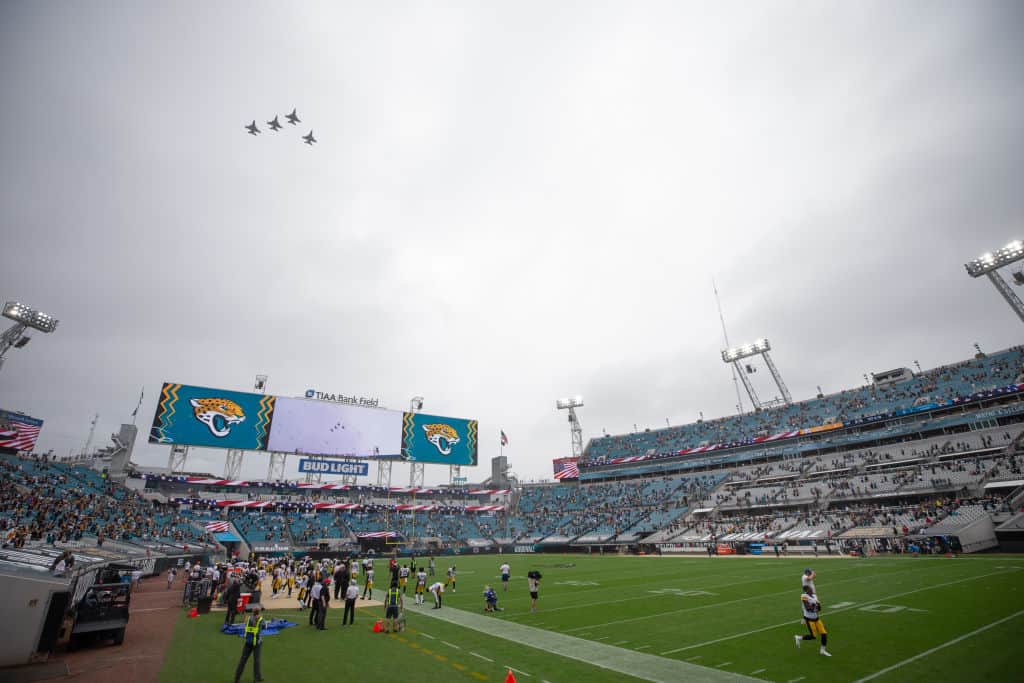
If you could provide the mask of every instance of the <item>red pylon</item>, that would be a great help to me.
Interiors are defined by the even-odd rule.
[[[509,668],[505,679],[505,683],[517,683],[516,679],[512,670]]]

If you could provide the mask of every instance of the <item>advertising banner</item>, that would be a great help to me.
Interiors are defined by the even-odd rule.
[[[349,456],[361,458],[403,459],[416,462],[468,466],[477,465],[478,427],[476,420],[407,413],[340,402],[271,396],[171,383],[164,383],[149,436],[150,443],[286,453],[315,456]],[[332,473],[325,470],[310,469],[300,471]]]
[[[318,455],[399,456],[401,452],[402,428],[402,412],[368,408],[339,403],[279,397],[274,407],[274,422],[268,445],[269,451]]]
[[[178,384],[164,383],[149,438],[152,443],[189,445],[228,449],[266,450],[276,397]]]
[[[401,434],[401,453],[403,458],[415,462],[468,466],[476,466],[478,456],[478,421],[404,412]]]
[[[21,414],[0,410],[0,448],[11,449],[22,451],[32,451],[41,430],[44,421]]]
[[[315,473],[337,475],[342,475],[367,476],[369,467],[368,463],[362,462],[331,461],[307,459],[301,459],[299,462],[299,472],[304,473]]]

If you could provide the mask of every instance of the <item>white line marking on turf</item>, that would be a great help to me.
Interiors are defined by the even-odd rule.
[[[765,668],[761,668],[751,672],[751,675],[755,675],[763,672],[767,670]]]
[[[442,640],[441,643],[446,645],[455,649],[461,650],[461,647],[458,646],[449,642],[445,641]]]
[[[1024,614],[1024,610],[1021,610],[1000,620],[993,622],[918,654],[879,671],[857,680],[855,683],[861,683],[872,680],[920,659],[925,658],[940,650],[958,643],[1004,623],[1012,620]]]
[[[702,657],[702,655],[698,655],[694,656],[687,658],[687,661],[692,661],[703,658]]]
[[[797,683],[803,680],[807,677],[803,676],[798,677],[790,680],[786,682],[788,683]]]
[[[715,666],[718,668],[722,668],[730,665],[733,663],[730,661],[726,661]]]
[[[424,632],[420,632],[419,635],[426,637],[433,640],[436,640],[436,637],[432,636],[431,635]]]
[[[471,651],[469,654],[476,657],[489,662],[493,663],[495,661],[493,660],[480,654]]]
[[[521,670],[516,669],[512,667],[506,665],[506,668],[510,670],[528,677],[530,676],[530,674]]]
[[[622,640],[624,641],[619,641],[615,643],[613,643],[613,645],[618,646],[620,646],[629,642],[628,640]]]
[[[648,645],[640,645],[642,646],[638,646],[634,649],[639,650],[648,649],[652,646]]]
[[[734,672],[685,662],[680,659],[660,657],[653,654],[615,646],[513,622],[504,622],[497,631],[493,617],[472,611],[450,608],[445,610],[431,610],[420,614],[454,625],[537,650],[577,661],[612,672],[628,675],[655,683],[677,683],[684,680],[688,683],[727,683],[757,680]],[[492,661],[476,653],[470,653],[488,661]]]
[[[755,600],[761,600],[768,597],[792,594],[791,590],[766,594],[750,596],[727,601],[708,604],[649,614],[639,617],[623,619],[602,623],[567,629],[564,631],[568,633],[585,629],[598,628],[654,618],[667,615],[695,611]],[[843,583],[877,579],[888,577],[895,574],[919,571],[921,568],[917,568],[867,577],[856,577],[830,582],[830,586]],[[606,603],[593,603],[597,605]],[[830,610],[831,614],[836,610]]]
[[[662,652],[661,655],[667,655],[750,635],[794,624],[799,624],[800,620],[791,620],[789,621],[707,641]],[[1004,571],[985,574],[933,585],[884,597],[870,602],[870,604],[878,604],[891,599],[947,586],[997,575],[1010,573]],[[833,614],[851,609],[853,606],[831,611],[827,614]]]
[[[614,604],[622,602],[635,602],[638,598],[634,596],[629,598],[566,605],[559,607],[545,607],[545,613],[573,609]],[[717,588],[731,588],[736,586],[754,583],[761,583],[785,578],[785,575],[773,575],[749,581],[735,582],[705,586],[701,590]],[[676,583],[681,581],[692,582],[694,577],[678,578],[674,575],[657,575],[643,579],[654,585],[660,585]],[[832,576],[870,566],[878,566],[859,563],[848,567],[830,572]],[[607,592],[606,588],[575,590],[572,595],[577,596],[584,593],[595,592]],[[511,619],[530,616],[528,612],[510,614],[504,618]],[[918,571],[922,568],[918,567],[911,570],[903,570],[896,572],[885,572],[883,576],[911,571]],[[931,562],[933,558],[915,558],[914,563]],[[865,580],[862,576],[847,580]],[[832,581],[831,586],[846,580]],[[714,578],[710,575],[696,578]],[[640,598],[647,599],[647,595]],[[658,596],[650,596],[651,599]],[[767,597],[763,595],[757,597]]]

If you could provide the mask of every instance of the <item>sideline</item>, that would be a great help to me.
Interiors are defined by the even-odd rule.
[[[760,680],[737,674],[713,669],[674,659],[665,658],[541,629],[508,621],[499,621],[494,618],[453,608],[411,613],[440,620],[479,632],[492,637],[499,638],[615,672],[658,683],[677,683],[682,680],[715,683],[730,681],[751,681]]]
[[[877,678],[913,662],[931,655],[938,651],[951,646],[1018,617],[1024,614],[1024,610],[1021,610],[1000,620],[993,622],[923,652],[862,678],[858,679],[855,683],[863,683]]]

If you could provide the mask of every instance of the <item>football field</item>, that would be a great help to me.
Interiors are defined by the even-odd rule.
[[[634,557],[536,554],[438,557],[438,576],[454,560],[458,569],[457,592],[446,592],[441,610],[412,605],[411,585],[406,599],[407,631],[396,635],[372,634],[371,627],[384,608],[359,608],[355,626],[341,627],[341,609],[330,609],[325,632],[314,631],[290,599],[264,600],[272,609],[268,616],[289,618],[300,625],[264,639],[263,674],[268,682],[300,680],[322,675],[371,681],[503,681],[509,667],[520,681],[558,683],[611,681],[760,680],[790,683],[821,681],[1012,680],[1019,676],[1015,649],[1024,629],[1024,556],[849,558]],[[230,680],[241,649],[241,639],[219,634],[222,613],[188,619],[181,614],[160,681]],[[805,567],[813,567],[832,658],[818,655],[817,643],[805,641],[798,650],[792,636],[807,633],[800,619],[800,576]],[[525,574],[532,568],[543,573],[537,613],[530,613]],[[495,586],[503,613],[483,614],[483,585]],[[512,566],[511,590],[502,593],[497,568],[506,558]],[[251,662],[243,680],[252,680]],[[378,575],[387,564],[378,559]]]

